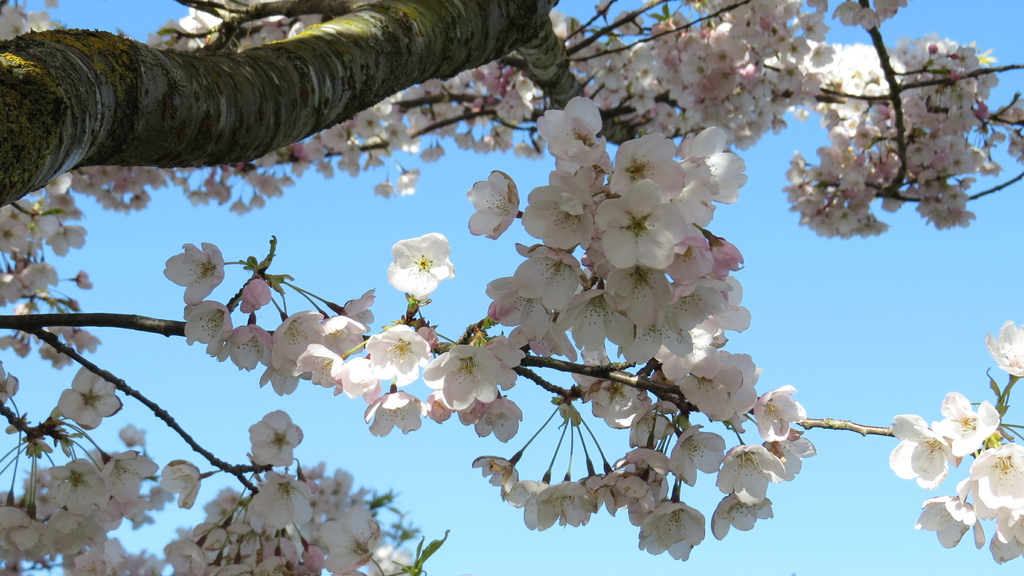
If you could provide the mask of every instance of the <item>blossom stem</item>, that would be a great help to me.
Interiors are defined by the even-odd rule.
[[[557,406],[555,409],[545,422],[526,443],[509,461],[514,463],[519,460],[528,447],[539,435],[543,430],[551,421],[558,412]]]

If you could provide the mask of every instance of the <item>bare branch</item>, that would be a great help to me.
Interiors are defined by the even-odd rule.
[[[878,435],[894,437],[891,427],[881,427],[857,424],[847,420],[823,419],[806,419],[796,423],[806,429],[817,428],[822,428],[836,430],[843,430],[856,432],[862,435]]]
[[[1010,180],[987,190],[969,196],[968,200],[973,200],[1004,189],[1024,179],[1024,172],[1023,172]]]
[[[185,322],[153,318],[139,315],[104,313],[72,313],[68,314],[52,314],[6,315],[0,316],[0,329],[5,328],[14,329],[29,332],[50,326],[93,327],[113,327],[160,334],[167,336],[184,336]]]

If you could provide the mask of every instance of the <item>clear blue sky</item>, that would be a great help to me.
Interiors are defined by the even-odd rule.
[[[229,461],[245,461],[249,426],[273,409],[286,409],[306,433],[297,455],[305,464],[323,460],[354,473],[357,484],[399,491],[401,505],[429,537],[453,534],[428,567],[433,575],[517,576],[523,574],[707,573],[712,570],[753,569],[764,575],[944,574],[949,573],[997,574],[1019,569],[1020,560],[1001,568],[967,542],[951,552],[940,547],[934,534],[913,530],[922,500],[951,492],[966,470],[957,471],[933,494],[894,476],[887,464],[894,440],[815,430],[807,434],[819,451],[795,481],[769,488],[776,516],[747,533],[732,531],[722,543],[708,536],[685,563],[637,550],[637,530],[624,518],[598,514],[587,527],[531,532],[524,527],[521,512],[506,504],[470,464],[480,454],[512,455],[548,415],[547,396],[521,383],[511,394],[527,414],[519,436],[506,446],[453,422],[425,427],[409,436],[372,437],[361,420],[364,403],[330,395],[305,383],[286,399],[258,387],[258,376],[212,360],[179,339],[96,330],[104,342],[94,359],[175,413],[204,444]],[[781,192],[790,155],[798,148],[808,157],[827,140],[813,118],[742,153],[749,177],[738,204],[719,208],[712,230],[740,247],[747,267],[738,274],[753,321],[750,331],[733,337],[729,351],[750,354],[763,370],[759,392],[791,384],[810,415],[886,426],[896,414],[917,413],[929,421],[940,419],[939,404],[954,389],[976,402],[987,398],[985,371],[994,366],[984,346],[984,334],[997,331],[1007,318],[1023,323],[1020,215],[1024,213],[1024,189],[1019,185],[972,204],[977,219],[970,228],[936,232],[909,208],[884,218],[891,231],[873,239],[827,240],[799,227]],[[97,287],[79,296],[85,310],[181,318],[181,289],[163,279],[163,262],[187,243],[214,242],[230,260],[261,254],[271,233],[280,240],[275,272],[292,274],[303,287],[344,302],[376,286],[378,322],[400,314],[401,297],[386,284],[386,270],[394,241],[439,231],[451,239],[458,278],[442,283],[428,316],[452,336],[487,313],[483,287],[490,278],[510,275],[519,262],[512,243],[523,234],[495,242],[468,235],[465,190],[496,168],[511,175],[524,193],[545,181],[554,163],[521,161],[506,155],[468,156],[450,152],[439,164],[424,166],[416,196],[383,201],[371,192],[384,173],[325,181],[312,173],[263,210],[241,218],[215,207],[193,208],[174,190],[158,190],[148,211],[130,216],[105,213],[86,201],[87,247],[56,263],[64,278],[88,269]],[[1009,0],[965,4],[951,0],[918,0],[882,29],[888,39],[932,33],[993,50],[1000,63],[1024,62],[1018,28],[1024,10]],[[185,10],[170,0],[65,0],[57,16],[69,27],[120,29],[139,38]],[[5,355],[1,359],[24,383],[19,405],[37,418],[47,411],[74,373],[49,371]],[[191,457],[182,444],[129,401],[101,437],[113,438],[119,425],[131,422],[149,429],[152,455],[159,461]],[[707,475],[683,499],[709,516],[721,495]],[[130,548],[162,548],[179,514],[163,526],[124,537]],[[520,475],[540,479],[551,448],[537,448]],[[1024,73],[1005,76],[1000,92],[1004,100],[1024,83]],[[609,433],[605,452],[621,453],[626,437]],[[844,30],[842,42],[868,42],[867,34]],[[584,2],[561,2],[565,12],[584,14]],[[213,482],[199,494],[202,503],[215,495]],[[1011,410],[1010,421],[1020,423],[1019,411]],[[232,287],[213,294],[226,299]]]

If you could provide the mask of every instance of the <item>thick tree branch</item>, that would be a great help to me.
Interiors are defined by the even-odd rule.
[[[428,79],[449,77],[503,56],[533,40],[550,25],[548,14],[555,0],[385,0],[368,4],[290,39],[237,54],[197,55],[155,50],[143,44],[106,33],[85,31],[51,31],[26,35],[0,44],[0,122],[5,136],[0,142],[0,204],[7,204],[48,183],[56,175],[78,166],[105,165],[176,167],[214,165],[248,161],[337,124],[402,89]]]
[[[213,466],[236,477],[243,485],[254,494],[259,491],[256,487],[244,474],[269,470],[271,466],[232,465],[220,459],[197,443],[174,419],[167,411],[151,400],[108,371],[102,369],[79,354],[73,349],[61,342],[57,336],[40,328],[30,332],[63,354],[67,355],[86,369],[114,385],[117,390],[137,400],[144,405],[158,418],[174,431],[197,453],[203,456]]]
[[[0,329],[6,328],[30,332],[46,327],[57,326],[86,327],[84,326],[121,328],[172,336],[184,336],[185,322],[153,318],[139,315],[104,313],[71,313],[67,314],[50,314],[6,315],[0,316]]]
[[[554,107],[563,109],[570,99],[582,93],[582,88],[575,75],[571,70],[564,42],[554,32],[550,25],[543,29],[536,39],[519,49],[519,54],[525,59],[527,76],[548,95]]]

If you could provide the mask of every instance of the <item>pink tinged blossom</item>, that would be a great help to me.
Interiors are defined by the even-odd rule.
[[[0,541],[6,549],[13,549],[26,550],[36,545],[42,536],[45,527],[43,523],[30,517],[24,509],[12,506],[2,506],[0,510]]]
[[[519,424],[523,419],[523,414],[520,408],[511,400],[503,396],[486,405],[484,414],[475,424],[476,433],[481,437],[485,437],[493,431],[495,437],[502,442],[507,442],[518,433]]]
[[[381,392],[380,381],[374,376],[373,367],[368,358],[358,357],[345,362],[338,375],[340,383],[334,394],[343,392],[351,398],[361,397],[369,403],[378,397]]]
[[[743,173],[746,167],[744,161],[733,153],[724,151],[727,143],[727,135],[722,129],[711,127],[694,136],[687,137],[680,147],[680,156],[684,158],[697,157],[704,161],[710,170],[712,178],[708,185],[713,201],[725,203],[735,203],[738,198],[738,191],[747,181],[747,175]]]
[[[748,504],[740,501],[736,494],[729,494],[718,505],[711,519],[711,525],[712,533],[716,539],[721,540],[725,537],[731,526],[741,531],[751,531],[757,519],[768,519],[773,517],[773,512],[771,506],[771,501],[767,498],[755,504]]]
[[[271,353],[273,346],[273,336],[257,325],[244,325],[232,330],[218,356],[222,361],[228,358],[240,369],[251,371],[261,364],[267,366],[271,364]]]
[[[372,364],[375,377],[382,380],[394,379],[397,386],[405,386],[419,378],[419,369],[430,362],[430,347],[426,340],[408,325],[396,325],[384,332],[371,336],[365,346]]]
[[[354,321],[367,325],[372,323],[374,319],[373,313],[370,309],[375,300],[375,289],[370,289],[357,299],[347,301],[344,306],[343,314],[350,317]]]
[[[114,385],[82,367],[73,379],[72,388],[62,391],[57,407],[64,416],[74,421],[84,429],[89,430],[96,428],[104,418],[119,412],[123,404],[115,394],[116,389]]]
[[[981,403],[976,414],[970,402],[959,393],[950,392],[943,401],[941,412],[946,418],[932,425],[933,430],[946,438],[951,442],[951,449],[954,456],[961,457],[972,453],[980,447],[986,439],[995,433],[1000,423],[1000,417],[995,408],[987,401]]]
[[[424,402],[425,406],[425,415],[437,423],[443,423],[449,419],[454,412],[444,404],[440,390],[435,390],[429,394],[427,398]]]
[[[514,482],[508,490],[503,496],[507,502],[513,506],[524,510],[524,522],[528,529],[533,530],[537,530],[540,526],[538,518],[538,496],[550,486],[543,482],[524,480]]]
[[[476,182],[472,188],[467,192],[467,197],[477,211],[470,217],[469,226],[472,235],[485,235],[489,238],[496,239],[509,228],[519,211],[519,198],[517,186],[508,175],[500,171],[493,171],[486,181]]]
[[[597,512],[597,503],[593,494],[584,486],[577,482],[565,481],[558,484],[550,485],[537,495],[537,511],[538,529],[544,530],[550,527],[557,521],[562,525],[579,526],[588,524],[591,514]]]
[[[671,556],[678,560],[687,560],[693,547],[701,543],[705,536],[705,518],[699,511],[681,502],[664,501],[642,520],[639,538],[639,548],[655,555],[668,551]]]
[[[101,475],[105,480],[111,496],[115,500],[122,503],[132,503],[138,499],[140,492],[142,480],[155,475],[159,469],[158,465],[147,457],[134,450],[130,450],[122,453],[113,454],[101,471]]]
[[[425,383],[430,387],[441,391],[441,397],[447,407],[453,410],[462,410],[469,407],[475,399],[485,403],[492,402],[497,398],[499,385],[506,390],[515,384],[516,374],[508,366],[504,366],[494,354],[485,348],[465,345],[455,345],[447,352],[437,357],[424,369],[423,376]]]
[[[300,428],[292,423],[290,416],[286,412],[278,410],[269,413],[259,422],[249,428],[252,451],[251,458],[256,465],[290,466],[294,459],[293,450],[302,440],[303,434]]]
[[[267,282],[261,278],[254,277],[242,288],[240,311],[243,313],[248,314],[258,310],[271,301],[271,289]]]
[[[605,290],[591,289],[576,295],[558,317],[556,325],[563,330],[571,329],[576,346],[586,350],[600,350],[604,349],[606,339],[621,346],[626,346],[632,343],[635,337],[635,325],[611,303]]]
[[[128,558],[118,539],[111,539],[103,542],[102,546],[96,546],[89,549],[86,553],[74,557],[73,566],[73,571],[64,573],[71,575],[78,576],[120,575],[128,572]]]
[[[915,479],[922,488],[933,489],[944,480],[948,472],[948,463],[960,461],[952,453],[949,445],[943,437],[931,430],[919,415],[900,415],[895,417],[892,426],[893,434],[901,441],[890,455],[890,467],[900,478]]]
[[[84,247],[86,233],[86,229],[80,226],[74,225],[62,225],[52,234],[46,237],[46,241],[52,248],[55,254],[61,256],[65,256],[71,247],[78,249]]]
[[[205,553],[193,540],[176,540],[167,545],[164,549],[164,554],[168,563],[174,568],[174,574],[184,576],[204,576],[208,569],[208,561]]]
[[[0,404],[5,403],[19,391],[20,386],[18,378],[12,374],[6,374],[2,367],[2,363],[0,363]]]
[[[517,251],[527,259],[517,268],[514,276],[520,297],[540,299],[545,308],[559,310],[564,308],[581,287],[581,277],[583,273],[579,261],[568,252],[539,245],[527,247],[517,243]]]
[[[719,435],[714,433],[701,431],[702,425],[693,425],[680,434],[670,456],[670,471],[688,485],[694,486],[697,478],[696,472],[699,470],[706,473],[713,473],[719,471],[725,455],[725,440]]]
[[[687,224],[681,212],[674,205],[662,202],[658,186],[651,181],[643,180],[633,184],[624,192],[622,197],[605,201],[599,206],[596,217],[596,225],[604,231],[602,246],[610,264],[617,268],[627,268],[639,263],[657,269],[664,269],[671,264],[675,256],[675,246],[686,236]]]
[[[727,452],[717,480],[717,486],[725,494],[734,493],[742,503],[755,504],[765,499],[768,483],[781,483],[784,473],[783,464],[762,445],[740,445],[734,447]]]
[[[344,315],[339,315],[327,319],[322,322],[324,334],[324,345],[339,355],[345,357],[364,342],[363,336],[368,330],[365,324]]]
[[[1003,508],[1012,510],[1024,507],[1024,447],[1017,444],[1004,444],[998,448],[983,450],[972,465],[970,471],[970,480],[968,485],[980,515],[983,507],[993,511]],[[990,517],[986,512],[983,517]]]
[[[503,496],[519,479],[518,474],[513,463],[505,459],[492,456],[483,456],[474,460],[473,464],[473,468],[480,468],[485,478],[490,477],[490,485],[501,487]]]
[[[631,386],[611,381],[599,380],[589,388],[586,397],[591,403],[594,416],[602,418],[609,427],[619,429],[629,428],[636,417],[650,409],[650,400],[646,392]]]
[[[364,565],[369,561],[380,538],[381,528],[367,509],[357,505],[349,509],[340,520],[332,520],[323,524],[319,530],[320,538],[327,547],[326,568],[336,574],[346,573]]]
[[[370,424],[369,431],[376,436],[387,436],[396,425],[405,434],[420,428],[422,423],[422,417],[425,413],[425,407],[419,399],[403,391],[399,391],[382,395],[368,406],[364,416],[364,421]]]
[[[394,260],[388,270],[388,281],[397,290],[408,293],[418,299],[424,299],[437,288],[439,281],[455,277],[455,268],[449,259],[450,249],[448,241],[442,234],[431,233],[417,238],[400,241],[393,246],[392,253]]]
[[[528,203],[522,218],[524,228],[532,236],[539,239],[549,246],[571,251],[577,244],[585,248],[589,245],[594,234],[593,202],[589,186],[574,174],[556,169],[549,177],[549,185],[536,188],[528,195]]]
[[[93,462],[87,459],[77,459],[64,466],[58,466],[50,468],[50,477],[54,484],[55,490],[53,496],[55,506],[64,507],[70,512],[79,515],[86,515],[105,507],[110,498],[110,494],[103,478]]]
[[[75,282],[78,287],[85,290],[93,288],[93,284],[90,280],[88,273],[84,271],[80,271],[75,277],[70,279]]]
[[[731,271],[736,271],[740,270],[744,261],[743,257],[736,246],[725,240],[724,238],[713,236],[710,242],[710,246],[714,264],[713,269],[714,275],[720,279],[726,279]]]
[[[223,281],[224,275],[224,260],[218,247],[209,243],[202,243],[202,252],[192,244],[183,245],[184,253],[174,256],[167,260],[164,275],[175,284],[185,287],[184,300],[186,304],[195,305],[201,302],[212,293],[213,289]]]
[[[284,320],[273,334],[273,347],[271,357],[273,367],[284,371],[291,370],[293,375],[299,375],[296,363],[299,357],[310,344],[323,344],[324,334],[322,323],[323,317],[318,311],[304,311],[293,314]]]
[[[184,315],[186,323],[184,330],[186,338],[186,343],[190,345],[196,342],[207,344],[207,353],[212,356],[218,356],[222,349],[225,341],[232,332],[232,324],[230,313],[224,305],[213,301],[205,301],[192,305],[186,305]]]
[[[269,382],[277,394],[282,396],[293,393],[297,388],[300,372],[295,363],[288,363],[286,359],[284,366],[280,367],[268,366],[261,376],[259,384],[262,388]]]
[[[986,344],[991,354],[1001,368],[1012,375],[1019,377],[1024,377],[1024,329],[1016,327],[1013,321],[1007,321],[1000,330],[998,339],[989,334],[986,337]]]
[[[952,548],[959,544],[964,534],[973,526],[975,530],[975,542],[979,550],[984,543],[984,536],[973,508],[970,504],[963,503],[959,498],[948,496],[927,499],[922,506],[923,510],[914,527],[919,530],[927,530],[935,532],[941,545],[946,548]]]
[[[599,164],[605,154],[605,139],[597,136],[603,125],[598,107],[591,100],[581,97],[574,97],[565,107],[564,111],[548,110],[537,122],[537,127],[541,136],[548,144],[550,153],[557,158],[583,166]]]
[[[616,153],[615,166],[610,182],[612,192],[623,193],[633,184],[642,180],[650,180],[657,184],[665,200],[675,196],[682,190],[685,184],[685,171],[675,159],[676,147],[672,140],[660,134],[649,134],[622,144]]]
[[[200,487],[200,472],[194,464],[183,460],[174,460],[165,466],[161,474],[160,487],[168,492],[179,495],[177,502],[178,508],[190,509],[194,503]]]
[[[806,419],[806,410],[790,397],[797,391],[794,387],[788,385],[766,393],[759,398],[753,408],[753,415],[757,423],[759,432],[764,440],[771,441],[785,440],[789,435],[791,423]]]
[[[96,514],[79,515],[67,510],[57,510],[46,522],[42,538],[42,542],[52,554],[71,555],[79,553],[83,547],[100,545],[106,538],[106,530],[100,525]]]
[[[146,431],[138,428],[132,424],[128,424],[121,429],[118,434],[120,439],[125,443],[126,447],[131,448],[138,446],[139,447],[144,447],[146,443],[145,434],[146,436]]]
[[[782,462],[785,472],[782,478],[785,482],[795,480],[795,475],[801,471],[803,459],[809,458],[817,454],[816,450],[811,442],[802,436],[804,432],[791,430],[787,439],[778,441],[762,443],[766,449]]]
[[[253,496],[248,510],[254,515],[248,522],[258,532],[272,533],[293,524],[302,525],[311,520],[313,511],[310,503],[311,495],[309,485],[296,479],[293,475],[268,471],[265,475],[265,480],[259,487],[259,492]]]
[[[311,373],[312,383],[328,388],[336,388],[342,382],[341,375],[345,362],[341,356],[323,345],[317,344],[310,344],[297,360],[298,368],[303,371]]]

